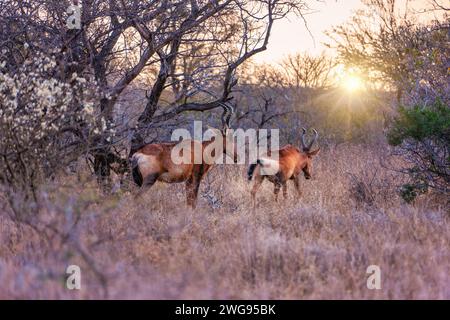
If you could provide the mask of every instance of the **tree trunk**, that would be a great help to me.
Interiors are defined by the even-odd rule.
[[[111,188],[111,181],[110,177],[111,171],[111,165],[120,157],[114,154],[110,144],[106,139],[106,137],[102,136],[98,139],[97,145],[100,146],[93,151],[94,161],[94,171],[97,177],[97,180],[104,192],[110,192]],[[107,123],[107,126],[110,126],[113,120],[112,117],[112,113],[113,109],[116,99],[112,99],[102,98],[100,104],[101,112]]]

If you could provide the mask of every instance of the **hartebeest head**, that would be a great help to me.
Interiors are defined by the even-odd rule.
[[[314,136],[312,140],[311,140],[309,144],[306,144],[305,139],[305,135],[307,130],[304,128],[302,128],[301,142],[302,146],[303,153],[305,154],[304,165],[302,169],[305,177],[307,179],[311,179],[312,175],[312,157],[318,154],[320,150],[320,148],[315,149],[317,150],[311,151],[313,144],[317,141],[318,137],[318,132],[314,129],[313,128]]]
[[[233,131],[230,126],[232,116],[234,112],[234,108],[228,104],[222,103],[220,104],[224,111],[221,118],[222,122],[222,129],[209,128],[220,132],[223,143],[223,153],[231,157],[235,163],[238,162],[238,158],[237,145],[234,141],[234,136]]]

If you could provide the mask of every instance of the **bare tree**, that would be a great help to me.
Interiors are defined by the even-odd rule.
[[[121,0],[83,1],[81,7],[81,29],[68,29],[66,25],[68,5],[79,2],[64,1],[52,2],[40,0],[18,1],[9,1],[0,9],[1,23],[5,27],[0,34],[0,44],[2,55],[8,62],[8,69],[11,71],[36,52],[54,56],[58,64],[58,71],[52,76],[62,80],[69,79],[74,75],[93,75],[101,93],[98,105],[99,121],[104,121],[106,131],[116,130],[116,137],[111,140],[109,136],[100,134],[89,147],[93,160],[95,172],[101,182],[107,184],[112,167],[115,163],[123,173],[127,168],[127,161],[123,154],[118,154],[112,146],[131,139],[131,153],[144,143],[149,130],[186,112],[211,110],[232,99],[233,87],[237,84],[236,71],[247,60],[266,49],[274,22],[285,17],[288,13],[302,14],[308,8],[304,0],[227,0],[153,1]],[[124,90],[140,76],[146,74],[152,80],[147,90],[145,107],[135,123],[127,124],[120,128],[114,117],[116,105]],[[163,94],[167,99],[160,101]],[[24,51],[24,45],[30,50]]]
[[[341,62],[348,66],[355,66],[363,72],[369,80],[397,91],[397,100],[400,104],[406,92],[416,91],[420,80],[436,82],[431,87],[445,89],[445,77],[446,69],[442,68],[448,55],[448,48],[446,44],[448,35],[449,23],[448,18],[443,17],[441,21],[433,21],[425,26],[418,24],[407,12],[401,16],[397,13],[398,1],[394,0],[383,1],[379,0],[365,0],[366,8],[355,15],[349,23],[334,28],[328,34],[334,42],[333,46],[338,50]],[[436,76],[430,77],[430,73]]]
[[[250,71],[243,78],[242,84],[237,89],[238,93],[236,99],[238,112],[236,119],[240,126],[244,126],[255,127],[259,129],[268,128],[275,125],[284,132],[283,120],[293,113],[291,97],[286,84],[286,76],[275,66],[267,64],[261,65],[250,65]]]
[[[403,186],[402,196],[408,201],[412,201],[417,194],[424,192],[430,188],[448,194],[449,186],[448,158],[449,148],[448,123],[449,119],[450,87],[448,80],[450,20],[444,11],[448,10],[438,1],[432,1],[432,10],[440,10],[441,15],[436,15],[437,19],[420,24],[407,12],[401,17],[397,12],[398,1],[367,0],[367,10],[358,13],[352,20],[352,25],[338,26],[330,35],[335,41],[342,62],[348,65],[355,66],[364,71],[369,79],[397,91],[396,111],[393,117],[388,134],[388,141],[396,147],[393,152],[395,156],[401,156],[407,165],[399,170],[409,176],[411,183]]]
[[[281,66],[286,73],[288,83],[298,88],[302,87],[309,88],[327,88],[332,84],[330,74],[333,67],[333,61],[323,53],[317,56],[314,56],[307,53],[296,53],[298,54],[288,55],[281,64]]]

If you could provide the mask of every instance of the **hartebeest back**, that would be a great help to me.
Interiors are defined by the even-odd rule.
[[[186,182],[186,197],[188,206],[195,208],[200,184],[201,180],[214,164],[213,158],[207,161],[203,158],[204,150],[213,141],[197,141],[189,139],[179,142],[175,142],[148,144],[137,150],[131,157],[132,171],[134,180],[141,188],[136,196],[140,195],[157,181],[168,183],[175,183]],[[223,128],[217,133],[222,135],[223,147],[223,154],[232,155],[234,161],[237,161],[237,154],[232,136],[229,133],[230,120],[234,110],[231,106],[225,104],[221,104],[224,110],[222,117],[222,122]],[[177,164],[172,160],[172,150],[181,143],[190,147],[191,153],[190,162]],[[194,162],[196,151],[201,153],[201,163]],[[213,154],[212,157],[217,157],[222,156],[221,154]]]
[[[317,131],[313,129],[315,135],[309,144],[305,144],[305,137],[306,129],[302,128],[301,142],[302,146],[302,150],[292,145],[287,145],[277,151],[271,151],[274,152],[278,152],[278,160],[271,159],[270,157],[262,157],[258,159],[256,163],[249,166],[248,173],[248,178],[249,182],[254,177],[255,182],[251,192],[254,208],[256,205],[256,194],[264,179],[266,178],[274,184],[275,201],[277,201],[279,190],[283,187],[283,194],[286,199],[287,195],[287,181],[292,179],[299,195],[301,195],[300,184],[300,175],[302,171],[306,179],[311,179],[312,175],[312,157],[318,154],[321,148],[311,151],[311,149],[318,137]],[[276,174],[270,175],[265,175],[260,171],[266,166],[270,166],[274,164],[275,161],[278,168]]]

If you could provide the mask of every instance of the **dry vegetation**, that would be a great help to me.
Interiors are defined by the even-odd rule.
[[[327,31],[332,50],[316,56],[300,52],[270,64],[257,64],[254,58],[277,42],[272,40],[272,27],[284,19],[320,19],[312,0],[223,0],[159,1],[107,0],[85,1],[68,17],[68,5],[79,1],[0,0],[0,253],[0,299],[28,298],[35,299],[153,298],[158,299],[352,299],[450,299],[450,235],[449,220],[450,160],[449,9],[442,0],[431,0],[418,11],[398,12],[403,0],[364,0],[365,9],[359,11],[348,21]],[[197,210],[187,209],[183,184],[156,184],[141,200],[134,200],[135,185],[127,178],[123,186],[113,180],[130,172],[130,157],[146,143],[169,141],[174,128],[192,129],[192,120],[202,120],[205,126],[218,127],[224,103],[235,107],[232,129],[280,129],[280,145],[299,144],[301,127],[318,129],[321,152],[314,160],[313,180],[302,180],[303,195],[298,199],[293,185],[289,185],[289,199],[274,203],[271,183],[264,183],[258,195],[259,208],[252,209],[245,166],[216,166],[202,182]],[[81,266],[81,291],[66,289],[66,268],[73,264]],[[378,265],[381,269],[381,290],[367,290],[367,266]],[[77,30],[64,23],[68,18],[78,19],[83,28]],[[302,41],[294,37],[285,41]]]
[[[41,196],[36,208],[22,208],[21,212],[29,212],[31,218],[23,217],[25,223],[16,223],[9,205],[3,199],[0,218],[0,298],[96,298],[249,299],[347,299],[351,298],[372,299],[450,299],[450,236],[448,203],[430,194],[418,199],[413,205],[406,204],[398,197],[394,186],[400,178],[396,173],[384,169],[379,161],[379,154],[388,147],[382,146],[341,145],[331,148],[325,148],[317,158],[312,181],[302,180],[303,192],[301,199],[296,199],[293,186],[289,184],[289,200],[275,204],[272,200],[272,184],[266,182],[259,195],[260,205],[254,213],[250,206],[250,185],[245,181],[245,167],[216,167],[202,184],[199,206],[194,212],[185,206],[183,185],[164,185],[159,183],[145,195],[145,199],[135,202],[129,193],[103,196],[88,173],[59,177]],[[65,287],[65,268],[71,264],[80,265],[82,272],[82,290],[69,291]],[[372,264],[380,265],[382,274],[382,290],[368,290],[366,286],[366,268]]]

